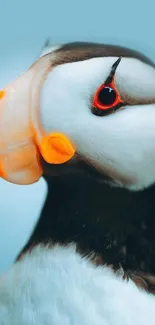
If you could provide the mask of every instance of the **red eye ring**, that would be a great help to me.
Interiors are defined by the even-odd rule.
[[[117,107],[120,107],[122,103],[123,103],[119,94],[115,86],[114,81],[110,82],[112,83],[106,84],[102,84],[97,90],[94,96],[93,101],[93,107],[96,109],[103,111],[107,111],[113,109]]]

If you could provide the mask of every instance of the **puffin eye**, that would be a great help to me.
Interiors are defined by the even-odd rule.
[[[95,93],[95,94],[93,98],[92,109],[93,114],[100,116],[110,113],[116,110],[122,106],[123,104],[123,102],[118,91],[117,90],[115,86],[114,79],[115,73],[118,66],[121,60],[121,58],[119,58],[113,65],[111,69],[111,71],[105,83],[100,86]]]
[[[110,87],[110,86],[107,86],[103,87],[100,91],[98,95],[98,102],[100,106],[101,104],[101,109],[105,107],[114,105],[114,104],[116,100],[117,95],[116,90]]]
[[[93,101],[92,109],[94,114],[97,115],[101,116],[116,110],[117,109],[121,107],[123,103],[119,94],[114,85],[112,83],[108,85],[106,84],[101,85],[97,90],[94,96]]]

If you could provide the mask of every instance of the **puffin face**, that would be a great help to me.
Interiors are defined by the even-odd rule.
[[[82,161],[88,166],[90,166],[101,175],[105,175],[111,180],[113,184],[133,190],[140,190],[151,185],[155,180],[155,69],[153,63],[143,56],[134,51],[114,46],[79,43],[79,44],[64,46],[45,52],[53,56],[53,66],[45,81],[41,95],[41,121],[44,127],[47,132],[61,132],[67,135],[76,148],[76,155],[75,159],[77,162]],[[62,167],[67,170],[68,162]]]

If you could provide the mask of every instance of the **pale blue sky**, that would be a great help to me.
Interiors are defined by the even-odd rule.
[[[151,58],[155,60],[155,40],[154,36],[155,30],[155,5],[154,0],[148,0],[144,2],[140,0],[132,0],[128,1],[122,0],[80,0],[76,1],[66,0],[59,0],[55,1],[45,0],[5,0],[0,2],[0,87],[2,87],[8,82],[13,79],[27,68],[37,56],[46,38],[50,35],[53,44],[64,42],[81,40],[114,43],[131,47],[142,51]],[[4,270],[11,263],[18,251],[27,239],[34,224],[37,218],[46,193],[46,187],[42,179],[38,184],[33,185],[29,187],[22,187],[9,184],[0,180],[0,257],[0,271]]]
[[[128,1],[122,0],[80,0],[76,1],[72,0],[59,0],[55,1],[49,0],[6,0],[1,2],[0,13],[1,48],[0,55],[0,61],[8,58],[10,61],[14,56],[25,55],[31,50],[35,55],[42,45],[47,36],[51,36],[53,43],[77,40],[91,40],[104,42],[116,42],[142,49],[153,57],[155,53],[154,45],[152,43],[154,36],[154,19],[155,6],[154,1],[150,0],[143,2],[140,0],[132,0]]]

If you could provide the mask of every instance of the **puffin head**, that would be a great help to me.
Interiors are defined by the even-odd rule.
[[[41,123],[47,132],[59,132],[65,134],[76,149],[74,157],[69,161],[60,165],[49,165],[43,162],[45,172],[54,175],[73,173],[88,173],[89,177],[94,177],[99,181],[108,181],[114,185],[124,187],[131,190],[141,190],[152,185],[155,181],[155,66],[148,58],[137,52],[126,48],[116,46],[108,45],[84,43],[72,43],[52,48],[49,46],[43,51],[42,56],[51,55],[52,68],[47,77],[42,88],[40,104]]]

